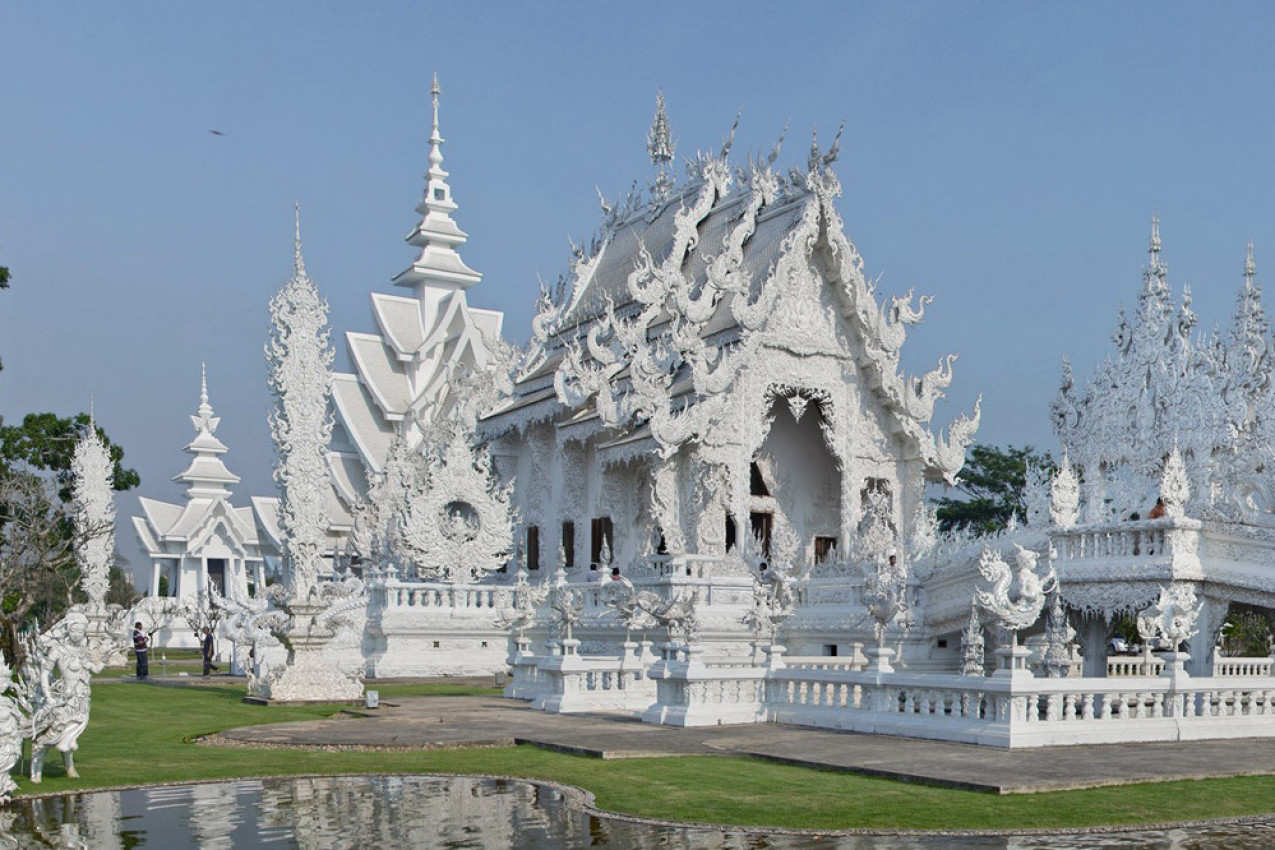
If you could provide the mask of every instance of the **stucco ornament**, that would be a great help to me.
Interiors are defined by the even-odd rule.
[[[1145,512],[1170,469],[1163,462],[1176,450],[1184,470],[1173,469],[1173,485],[1182,515],[1234,519],[1271,525],[1271,489],[1257,472],[1271,469],[1275,453],[1269,332],[1251,254],[1246,258],[1244,280],[1229,331],[1193,339],[1196,322],[1188,290],[1175,302],[1167,281],[1168,268],[1160,258],[1159,220],[1153,220],[1149,254],[1136,309],[1129,316],[1121,309],[1113,339],[1115,350],[1095,371],[1088,385],[1078,385],[1065,363],[1061,390],[1051,410],[1061,443],[1082,472],[1088,521]]]
[[[1182,456],[1175,445],[1165,462],[1160,487],[1160,496],[1163,501],[1166,515],[1172,517],[1184,517],[1186,505],[1190,495],[1189,479]]]
[[[1049,511],[1052,524],[1059,529],[1073,528],[1079,516],[1080,498],[1079,482],[1073,469],[1068,455],[1065,451],[1062,461],[1052,480],[1050,487],[1050,506]]]
[[[548,593],[547,614],[551,639],[559,642],[573,639],[573,631],[575,624],[579,622],[583,609],[583,602],[579,592],[568,585],[564,571],[559,567]]]
[[[754,580],[753,605],[741,618],[740,622],[750,628],[757,643],[773,641],[782,623],[794,614],[797,604],[796,587],[807,575],[796,561],[795,552],[788,551],[785,558],[776,550],[777,557],[769,562],[765,560],[761,542],[751,535],[746,535],[741,555]],[[785,544],[791,549],[793,540]]]
[[[878,645],[884,645],[886,631],[889,626],[907,614],[907,570],[905,565],[899,561],[896,554],[892,553],[874,564],[868,563],[863,566],[864,576],[862,599],[873,624],[874,632]]]
[[[112,640],[93,640],[89,634],[89,618],[83,606],[73,606],[59,622],[42,634],[27,636],[26,653],[15,690],[18,703],[24,710],[32,743],[30,778],[33,783],[40,783],[47,750],[52,748],[61,752],[68,777],[77,778],[73,757],[80,737],[88,725],[91,699],[90,678],[104,669],[108,656],[116,647]]]
[[[983,676],[985,671],[985,663],[984,652],[985,644],[982,625],[977,602],[971,601],[969,618],[965,627],[962,632],[961,645],[961,675],[970,676]]]
[[[496,625],[515,634],[520,643],[524,638],[525,629],[535,622],[537,608],[544,603],[549,591],[548,585],[542,583],[533,585],[528,582],[528,572],[520,564],[516,578],[516,583],[512,589],[512,605],[502,600],[497,610]]]
[[[252,682],[252,697],[289,701],[357,699],[362,693],[362,669],[343,668],[330,651],[357,645],[366,616],[366,593],[361,581],[353,577],[320,582],[320,574],[329,571],[322,556],[326,545],[328,480],[327,449],[333,425],[330,407],[332,351],[328,342],[327,307],[305,269],[302,255],[298,214],[293,276],[269,304],[273,321],[266,354],[270,367],[270,387],[276,401],[269,420],[276,451],[275,479],[280,488],[279,525],[282,532],[283,580],[287,596],[278,605],[289,617],[275,635],[288,650],[287,661]]]
[[[1045,635],[1046,639],[1045,648],[1042,659],[1042,666],[1049,678],[1064,678],[1070,670],[1072,660],[1071,645],[1075,638],[1076,633],[1069,623],[1062,605],[1061,594],[1055,590],[1051,595],[1051,602],[1047,618]]]
[[[979,571],[990,588],[975,590],[975,598],[980,608],[994,619],[997,625],[1015,631],[1029,627],[1039,618],[1047,596],[1058,584],[1052,567],[1047,567],[1043,575],[1038,573],[1038,554],[1015,543],[1016,570],[1012,570],[999,553],[990,547],[985,546],[978,562]]]
[[[1160,588],[1159,600],[1140,613],[1137,622],[1139,633],[1146,639],[1159,635],[1167,644],[1170,651],[1176,652],[1182,642],[1190,640],[1198,632],[1197,621],[1203,603],[1197,598],[1193,584],[1175,584]]]
[[[415,576],[427,580],[474,582],[507,563],[513,542],[515,519],[509,500],[513,484],[501,485],[493,474],[487,448],[471,446],[466,430],[451,426],[442,442],[426,444],[418,473],[406,486],[404,502],[399,507],[397,548]]]
[[[18,703],[9,691],[16,690],[11,670],[0,656],[0,806],[8,803],[13,792],[18,790],[18,786],[11,776],[11,772],[21,759],[23,754],[23,743],[25,739],[24,718]]]
[[[249,691],[253,689],[255,680],[262,674],[268,649],[280,647],[281,643],[274,633],[283,629],[287,623],[287,614],[276,605],[284,600],[286,592],[279,584],[260,589],[257,596],[236,596],[224,597],[211,588],[211,603],[220,611],[221,635],[235,646],[248,681]]]
[[[655,594],[645,591],[638,591],[627,577],[621,576],[619,580],[605,580],[600,590],[601,601],[610,608],[609,615],[625,628],[625,643],[630,642],[634,631],[644,633],[657,623],[649,612],[659,605],[659,599]]]
[[[114,466],[107,447],[97,431],[95,420],[91,415],[89,425],[84,436],[76,443],[71,466],[73,477],[73,508],[75,517],[77,562],[81,571],[81,584],[92,612],[105,612],[105,596],[109,588],[109,568],[114,559],[114,527],[115,513],[111,486]]]
[[[274,476],[281,493],[278,518],[283,537],[283,577],[292,599],[305,600],[312,595],[322,569],[327,527],[327,447],[331,437],[333,422],[329,408],[331,363],[333,359],[327,317],[328,308],[306,271],[302,255],[298,214],[293,276],[270,302],[272,325],[266,355],[270,368],[269,385],[275,401],[269,420],[276,453]]]

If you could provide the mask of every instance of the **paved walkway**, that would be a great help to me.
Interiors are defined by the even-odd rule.
[[[1275,741],[1253,739],[1147,744],[1073,746],[1014,751],[960,744],[822,730],[775,724],[754,724],[684,729],[644,724],[630,717],[602,714],[562,716],[532,710],[527,703],[491,696],[399,698],[383,701],[379,709],[351,711],[333,719],[273,724],[230,730],[220,736],[239,743],[291,746],[356,746],[430,748],[527,744],[603,758],[699,755],[745,755],[802,765],[942,786],[1000,793],[1025,793],[1105,786],[1147,781],[1275,774]]]

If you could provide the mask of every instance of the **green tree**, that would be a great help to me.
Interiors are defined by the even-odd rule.
[[[937,498],[937,519],[941,530],[968,529],[985,534],[1005,529],[1013,515],[1021,523],[1026,521],[1025,491],[1029,466],[1043,469],[1052,474],[1055,467],[1049,454],[1037,452],[1030,446],[1019,448],[1010,445],[1004,449],[994,446],[975,445],[970,447],[956,486],[959,496]]]
[[[0,425],[0,645],[11,662],[17,662],[18,631],[34,621],[44,624],[54,621],[68,606],[82,599],[79,589],[80,572],[75,556],[78,540],[72,511],[73,481],[71,466],[75,445],[88,431],[91,417],[81,413],[69,418],[43,413],[27,415],[20,426]],[[138,473],[122,465],[123,452],[98,428],[97,433],[104,439],[114,463],[113,486],[118,492],[138,485]],[[121,587],[110,594],[112,601],[119,601],[126,593]],[[91,534],[106,534],[110,529],[90,529]],[[122,571],[112,584],[124,578]]]

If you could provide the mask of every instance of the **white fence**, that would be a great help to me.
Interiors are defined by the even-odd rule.
[[[537,659],[527,653],[514,664],[515,682],[508,693],[533,699],[536,707],[551,711],[619,710],[639,713],[646,722],[682,726],[777,722],[866,733],[889,734],[1013,748],[1081,744],[1275,736],[1275,687],[1270,658],[1218,659],[1217,676],[1189,678],[1181,667],[1157,658],[1111,659],[1116,673],[1110,678],[1037,678],[1020,671],[987,677],[863,669],[848,659],[783,657],[782,648],[774,648],[765,665],[705,660],[697,647],[667,645],[662,659],[638,667],[632,647],[620,658],[580,658],[569,645],[561,655]]]

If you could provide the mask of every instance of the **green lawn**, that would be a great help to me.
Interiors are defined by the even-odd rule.
[[[218,684],[168,688],[120,683],[94,687],[92,719],[76,757],[81,780],[66,779],[59,760],[51,753],[42,787],[20,778],[22,793],[82,790],[96,787],[270,775],[408,772],[496,774],[555,780],[592,790],[601,808],[667,819],[777,827],[955,829],[1057,827],[1145,823],[1266,813],[1275,809],[1275,776],[1165,783],[1021,796],[1004,796],[943,789],[769,763],[743,758],[703,757],[600,760],[525,747],[401,752],[374,752],[225,749],[195,746],[189,738],[243,725],[325,717],[340,709],[336,706],[253,706],[242,703],[243,685]],[[437,694],[493,693],[493,689],[422,685],[381,685],[382,697]]]

